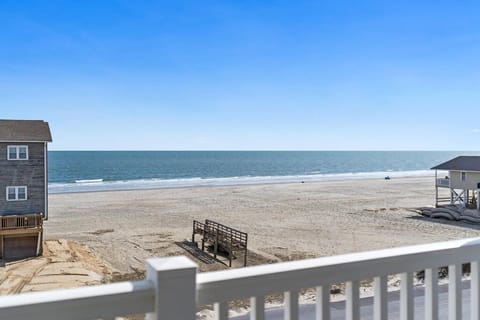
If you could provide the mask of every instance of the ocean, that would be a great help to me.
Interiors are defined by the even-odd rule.
[[[438,151],[49,151],[49,192],[55,193],[164,188],[195,186],[232,185],[268,183],[301,182],[350,179],[366,179],[370,178],[423,176],[434,175],[428,168],[459,155],[480,155],[480,152]]]

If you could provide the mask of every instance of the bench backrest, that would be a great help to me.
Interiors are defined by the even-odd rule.
[[[211,220],[206,219],[205,222],[206,229],[214,230],[217,231],[222,234],[226,235],[230,238],[231,236],[232,241],[236,244],[246,247],[247,244],[248,234],[244,232],[238,230],[224,225]]]

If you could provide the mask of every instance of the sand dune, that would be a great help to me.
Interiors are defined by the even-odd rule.
[[[40,257],[25,259],[17,261],[6,262],[0,270],[0,295],[56,289],[60,289],[99,284],[110,279],[112,275],[109,267],[102,262],[86,248],[80,244],[71,241],[63,240],[49,240],[44,243],[44,254]]]

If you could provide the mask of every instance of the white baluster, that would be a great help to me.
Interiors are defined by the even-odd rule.
[[[316,288],[316,295],[317,293],[316,302],[316,320],[330,320],[330,285],[324,285]]]
[[[253,320],[264,320],[265,318],[265,312],[264,305],[265,307],[264,298],[263,296],[261,297],[251,297],[250,302],[251,308],[250,319]]]
[[[346,319],[349,320],[359,320],[360,318],[359,305],[359,282],[357,281],[347,281],[346,284]]]
[[[438,320],[438,268],[425,269],[425,320]]]
[[[387,276],[382,276],[380,277],[375,277],[374,280],[374,320],[383,320],[387,319],[388,315],[387,308]]]
[[[284,319],[287,320],[298,320],[298,292],[296,291],[286,291],[284,294],[284,301],[285,305],[284,310]]]
[[[414,313],[413,304],[413,277],[412,273],[406,273],[400,274],[400,320],[413,320]]]
[[[220,303],[215,303],[214,306],[215,320],[227,320],[228,318],[228,303],[226,302],[218,302]]]
[[[448,289],[448,315],[449,313],[448,320],[454,320],[461,319],[462,315],[462,302],[461,287],[462,265],[460,264],[457,264],[448,266],[448,271],[449,275],[448,276],[449,280]]]

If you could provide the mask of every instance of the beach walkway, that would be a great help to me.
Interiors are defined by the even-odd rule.
[[[90,252],[83,246],[72,241],[62,240],[49,240],[44,243],[44,255],[37,257],[7,262],[1,260],[0,277],[0,295],[12,294],[71,288],[89,285],[97,285],[102,284],[105,276],[109,273],[109,269]]]

